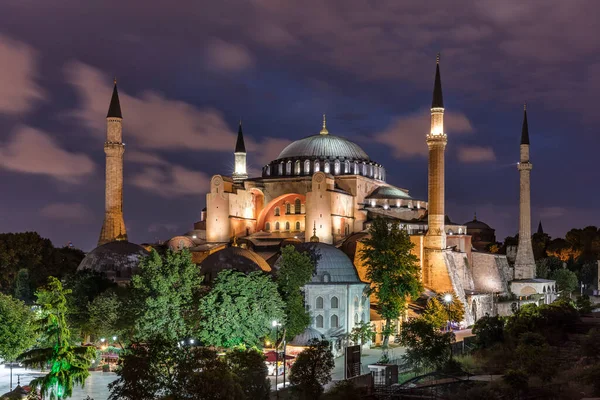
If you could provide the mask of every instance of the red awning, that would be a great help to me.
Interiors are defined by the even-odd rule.
[[[277,359],[277,353],[274,351],[270,351],[266,353],[265,354],[267,363],[268,362],[275,362]],[[287,354],[286,353],[285,358],[286,360],[290,360],[296,358]],[[278,361],[283,361],[283,357],[281,355],[278,357]]]

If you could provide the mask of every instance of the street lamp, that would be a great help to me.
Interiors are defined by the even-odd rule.
[[[448,311],[449,311],[449,307],[452,302],[453,298],[453,297],[450,293],[446,293],[443,298],[443,300],[446,305]],[[450,331],[449,324],[450,326],[450,321],[448,318],[447,325],[447,331]],[[448,317],[449,319],[449,314]]]
[[[272,326],[276,328],[275,347],[275,353],[276,357],[275,364],[275,385],[276,397],[279,398],[278,391],[278,350],[277,346],[278,334],[279,323],[275,320],[272,321]]]

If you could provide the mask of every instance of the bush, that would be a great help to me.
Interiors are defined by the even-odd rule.
[[[498,316],[490,316],[487,314],[478,320],[475,324],[471,332],[476,335],[475,343],[478,348],[488,348],[497,343],[500,343],[504,341],[504,328],[505,322],[503,318]]]
[[[522,393],[528,390],[528,376],[526,372],[522,370],[516,369],[509,369],[504,373],[503,380],[514,392],[518,393]]]

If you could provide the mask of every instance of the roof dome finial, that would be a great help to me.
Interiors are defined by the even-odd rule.
[[[477,221],[477,215],[475,210],[474,215],[474,221]]]
[[[316,221],[314,221],[313,232],[313,236],[310,238],[310,242],[316,243],[319,242],[319,238],[316,233]]]
[[[326,116],[327,115],[323,114],[323,121],[322,129],[319,134],[326,135],[329,133],[326,127]]]

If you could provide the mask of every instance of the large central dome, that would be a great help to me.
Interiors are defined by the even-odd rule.
[[[323,126],[320,134],[309,136],[294,142],[284,148],[277,158],[264,166],[262,175],[266,178],[273,177],[277,178],[286,177],[311,176],[316,172],[322,171],[327,174],[338,175],[361,175],[378,180],[385,181],[385,171],[383,166],[371,160],[365,151],[356,143],[341,137],[329,134],[326,125],[325,116],[323,116]]]
[[[301,157],[330,158],[343,158],[351,160],[370,161],[369,157],[363,149],[359,145],[341,137],[329,134],[317,134],[296,141],[285,147],[276,160]]]

